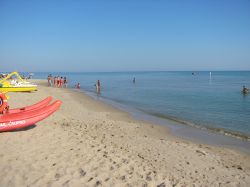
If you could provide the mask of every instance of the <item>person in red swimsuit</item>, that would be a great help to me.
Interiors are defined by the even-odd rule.
[[[62,88],[63,86],[63,77],[61,77],[60,80],[59,87]]]
[[[60,78],[61,77],[57,76],[57,87],[61,86],[60,85]]]

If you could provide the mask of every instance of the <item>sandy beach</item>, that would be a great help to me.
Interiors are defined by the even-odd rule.
[[[174,137],[169,130],[165,127],[136,120],[124,112],[103,103],[75,90],[46,87],[46,81],[38,81],[39,85],[37,92],[27,93],[9,93],[9,103],[12,108],[30,105],[39,101],[50,95],[55,99],[63,100],[63,104],[59,110],[50,117],[27,129],[11,132],[0,133],[0,186],[4,187],[23,186],[104,186],[141,186],[145,187],[186,186],[250,186],[250,155],[235,150],[190,142]]]

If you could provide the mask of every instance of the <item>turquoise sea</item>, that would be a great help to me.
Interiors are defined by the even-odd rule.
[[[192,72],[186,71],[166,72],[108,72],[78,73],[50,73],[54,76],[58,75],[69,78],[69,85],[73,88],[78,81],[81,85],[81,89],[91,95],[124,107],[125,108],[130,108],[148,115],[176,121],[199,128],[205,128],[223,133],[241,137],[250,138],[250,94],[244,96],[241,92],[243,84],[250,89],[250,71],[215,71],[211,72],[207,71]],[[102,89],[100,94],[96,94],[95,84],[98,79],[100,80]],[[35,73],[33,78],[46,78],[49,73],[45,72],[43,73]],[[133,83],[134,76],[136,81]]]

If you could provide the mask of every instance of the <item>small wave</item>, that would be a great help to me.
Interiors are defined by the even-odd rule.
[[[152,115],[156,117],[173,121],[181,124],[186,125],[197,128],[202,130],[206,130],[217,133],[228,136],[232,137],[246,141],[250,141],[250,136],[246,134],[239,132],[231,131],[226,129],[213,127],[208,126],[203,124],[203,125],[196,124],[191,122],[180,119],[172,116],[168,116],[163,114],[150,112],[146,111],[142,111],[150,115]]]

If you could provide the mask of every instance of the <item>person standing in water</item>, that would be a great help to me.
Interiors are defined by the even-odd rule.
[[[51,87],[52,85],[52,76],[50,75],[49,74],[47,78],[48,82],[48,86]]]
[[[66,89],[68,85],[68,81],[66,77],[64,77],[64,79],[63,84]]]
[[[57,83],[57,77],[55,75],[54,80],[54,87],[56,87]]]
[[[134,76],[133,81],[134,85],[136,81],[135,77]]]
[[[96,92],[99,93],[100,93],[101,89],[101,85],[100,80],[97,80],[96,87]]]
[[[63,80],[64,82],[63,77],[60,78],[59,87],[62,88],[63,88]]]
[[[59,76],[57,76],[57,85],[58,89],[60,86],[60,82],[61,80]]]

